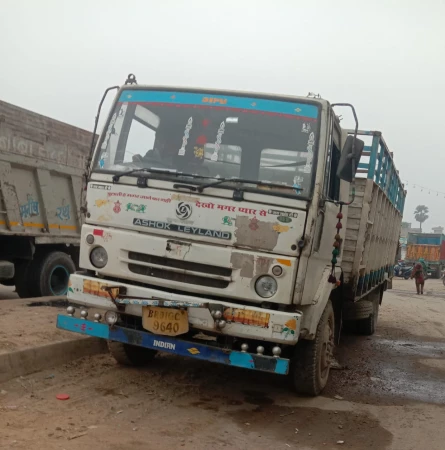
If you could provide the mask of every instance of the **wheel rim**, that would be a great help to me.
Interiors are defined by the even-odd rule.
[[[64,266],[59,265],[54,267],[50,274],[49,281],[49,285],[51,293],[55,296],[65,295],[67,293],[70,274]]]
[[[320,375],[323,380],[328,378],[332,360],[333,359],[334,339],[334,320],[333,315],[330,315],[325,325],[322,337],[321,359],[320,364]]]

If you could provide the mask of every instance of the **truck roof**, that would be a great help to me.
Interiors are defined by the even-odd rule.
[[[158,90],[169,91],[194,92],[210,92],[215,94],[228,95],[234,95],[275,99],[297,100],[297,101],[313,103],[326,107],[330,104],[326,99],[320,98],[297,96],[279,93],[263,93],[259,92],[235,90],[207,88],[201,88],[181,86],[150,85],[129,84],[127,85],[122,85],[117,93],[119,93],[125,90]]]

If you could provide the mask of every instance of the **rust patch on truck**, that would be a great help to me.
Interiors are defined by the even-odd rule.
[[[254,256],[252,255],[240,253],[232,253],[231,257],[231,261],[233,269],[240,269],[240,276],[247,278],[253,278],[254,274]]]
[[[273,262],[273,258],[261,257],[257,257],[256,261],[255,274],[256,275],[267,274]]]
[[[276,247],[279,235],[273,228],[274,224],[272,223],[259,220],[255,220],[255,229],[252,229],[252,219],[246,216],[238,216],[236,220],[236,227],[235,234],[236,235],[236,244],[259,249],[272,250]]]
[[[269,328],[270,317],[269,313],[260,312],[246,309],[234,308],[229,307],[224,309],[223,317],[226,321],[230,323],[240,323],[240,324],[253,326],[265,328]]]

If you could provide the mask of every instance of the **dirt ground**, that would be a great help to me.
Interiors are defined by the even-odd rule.
[[[0,289],[0,354],[46,344],[57,341],[61,341],[73,339],[73,334],[58,329],[54,327],[54,315],[60,312],[65,313],[66,309],[65,303],[61,301],[54,303],[58,306],[49,306],[49,302],[30,299],[2,299],[11,289]]]
[[[437,450],[445,448],[445,359],[445,288],[438,280],[428,280],[425,296],[416,296],[412,282],[403,280],[394,282],[394,289],[385,294],[377,333],[371,337],[344,336],[337,351],[338,360],[347,368],[334,371],[327,389],[319,398],[299,398],[288,390],[284,378],[165,355],[158,356],[149,369],[121,368],[107,355],[94,356],[60,367],[10,381],[0,385],[0,449],[76,449],[82,446],[98,450],[145,449],[189,449],[198,450],[223,448],[238,449],[355,449]],[[70,394],[70,400],[60,402],[55,396],[60,393]]]

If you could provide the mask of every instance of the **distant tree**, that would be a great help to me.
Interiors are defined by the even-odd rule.
[[[422,223],[423,223],[429,218],[428,214],[429,212],[429,208],[425,205],[418,205],[414,213],[415,220],[419,223],[421,231],[422,229]]]
[[[410,224],[409,222],[402,221],[401,227],[404,228],[409,228]]]

